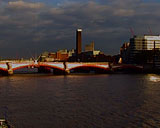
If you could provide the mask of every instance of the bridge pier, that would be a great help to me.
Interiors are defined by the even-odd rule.
[[[13,75],[12,63],[10,62],[8,62],[6,63],[7,67],[7,75]]]
[[[69,69],[65,69],[65,75],[66,75],[70,74],[70,70]]]
[[[64,75],[66,75],[70,74],[70,70],[68,68],[68,63],[66,62],[63,63],[64,67]]]

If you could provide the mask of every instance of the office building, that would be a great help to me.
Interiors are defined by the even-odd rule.
[[[134,36],[134,37],[130,39],[130,43],[125,43],[121,48],[121,54],[123,63],[138,64],[144,64],[142,65],[151,64],[156,66],[160,65],[160,37],[159,35],[157,36],[143,35],[145,36]]]

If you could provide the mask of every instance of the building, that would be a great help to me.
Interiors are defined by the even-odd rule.
[[[71,55],[72,57],[72,53],[73,55],[75,51],[73,50],[75,49],[73,49],[69,51],[66,49],[62,50],[58,50],[57,52],[45,52],[41,54],[39,58],[41,58],[38,60],[42,62],[46,62],[61,61],[68,61],[68,59]]]
[[[158,49],[160,49],[160,36],[149,36],[145,35],[143,36],[134,36],[134,37],[130,39],[130,42],[132,49],[137,50],[135,51],[142,50],[153,50],[155,48]],[[155,47],[154,47],[154,43],[155,43]]]
[[[56,59],[58,61],[67,61],[69,56],[68,53],[67,49],[63,49],[65,50],[61,50],[57,51],[56,56],[57,54]]]
[[[146,35],[142,36],[134,36],[134,37],[130,39],[130,43],[126,43],[122,45],[120,52],[121,50],[121,55],[123,63],[135,64],[139,64],[143,65],[150,64],[156,66],[160,65],[160,37],[159,35],[157,36]]]
[[[113,61],[111,56],[107,55],[106,56],[103,52],[97,51],[99,52],[95,51],[92,51],[88,52],[82,52],[80,56],[81,60],[81,62],[112,62]]]
[[[78,61],[78,56],[81,54],[82,50],[82,29],[77,29],[76,34],[76,55]]]
[[[85,45],[85,52],[94,51],[94,42],[90,42],[92,43],[88,45]]]
[[[84,55],[95,56],[100,54],[102,52],[98,50],[96,50],[94,51],[83,52]]]
[[[128,41],[127,43],[125,42],[120,49],[120,54],[122,58],[120,58],[122,62],[123,63],[127,63],[129,60],[130,48],[130,44]]]
[[[73,56],[75,53],[75,49],[72,49],[69,51],[68,52],[69,57]]]

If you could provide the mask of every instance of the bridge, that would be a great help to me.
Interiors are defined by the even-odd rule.
[[[144,67],[140,65],[126,64],[116,64],[112,65],[112,71],[115,72],[131,73],[142,73],[144,71]]]
[[[13,72],[19,69],[28,68],[38,68],[38,71],[41,72],[47,72],[53,69],[55,74],[70,74],[72,72],[82,72],[80,71],[88,72],[95,71],[93,72],[104,73],[110,72],[110,67],[108,62],[46,62],[28,61],[11,60],[8,60],[4,61],[0,61],[0,74],[11,75],[15,73]]]

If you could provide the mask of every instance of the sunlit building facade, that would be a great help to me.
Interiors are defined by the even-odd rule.
[[[153,50],[154,48],[159,49],[160,49],[160,36],[134,36],[134,37],[130,39],[130,42],[132,50],[138,50],[136,51],[141,50]]]
[[[143,36],[134,36],[134,37],[130,39],[130,43],[124,44],[121,48],[121,54],[123,62],[123,63],[138,64],[148,64],[146,63],[155,64],[159,64],[160,62],[160,36],[145,35]]]
[[[75,54],[75,50],[73,49],[69,51],[66,49],[61,49],[63,50],[59,50],[56,52],[45,52],[40,55],[39,60],[39,61],[43,62],[47,62],[62,61],[68,61],[68,58],[74,54]]]
[[[90,44],[85,45],[85,52],[92,51],[94,51],[94,42],[90,42],[92,43]]]

